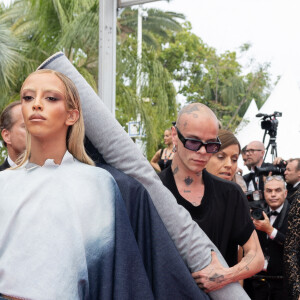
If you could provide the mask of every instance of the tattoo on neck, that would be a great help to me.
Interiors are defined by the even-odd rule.
[[[184,188],[184,193],[191,193],[191,190],[185,190]]]
[[[197,175],[196,176],[200,177],[199,176],[203,173],[201,172],[199,172],[195,174]]]
[[[187,186],[191,185],[193,181],[193,179],[189,176],[185,178],[184,181]]]
[[[175,175],[179,170],[178,166],[176,166],[173,171],[173,175]]]

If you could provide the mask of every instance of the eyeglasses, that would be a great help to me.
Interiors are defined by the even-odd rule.
[[[247,154],[248,153],[252,154],[256,151],[264,151],[260,149],[248,149],[243,152]]]
[[[274,180],[274,179],[278,181],[283,181],[284,183],[284,178],[281,176],[277,175],[273,175],[271,176],[267,176],[265,182],[268,182]]]
[[[213,142],[204,142],[200,140],[192,138],[187,138],[183,137],[183,136],[177,127],[175,127],[177,131],[178,137],[183,144],[186,149],[193,151],[198,151],[203,145],[205,148],[207,153],[217,153],[219,150],[221,146],[221,142],[217,136],[217,141]]]

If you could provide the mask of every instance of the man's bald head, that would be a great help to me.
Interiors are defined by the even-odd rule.
[[[207,153],[206,148],[203,146],[196,151],[191,150],[185,147],[184,140],[188,139],[196,141],[201,141],[205,143],[217,141],[219,126],[218,120],[213,112],[206,105],[199,103],[195,103],[184,106],[178,115],[176,126],[172,128],[172,134],[173,144],[177,150],[174,156],[172,165],[177,166],[180,170],[184,170],[190,174],[199,174],[205,167],[209,159],[212,155],[212,153]],[[178,137],[180,132],[181,138]]]
[[[178,114],[178,119],[177,117],[176,126],[179,128],[183,128],[181,127],[186,126],[187,119],[194,118],[194,119],[203,118],[208,118],[216,122],[216,126],[219,127],[219,123],[217,118],[213,111],[208,107],[205,105],[201,103],[194,103],[186,105],[182,108]]]
[[[247,165],[251,166],[252,167],[260,167],[263,161],[264,154],[265,152],[265,148],[263,143],[259,141],[251,141],[247,146],[246,152],[247,162],[246,160]]]
[[[264,151],[265,149],[265,148],[264,144],[260,141],[253,141],[247,145],[247,149],[259,149]]]

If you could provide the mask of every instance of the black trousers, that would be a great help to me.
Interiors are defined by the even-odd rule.
[[[287,290],[285,283],[283,279],[256,279],[250,278],[249,280],[248,278],[245,287],[245,289],[249,296],[252,300],[284,300],[288,299],[288,295]]]

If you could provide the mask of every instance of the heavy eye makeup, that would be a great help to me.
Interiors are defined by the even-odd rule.
[[[63,96],[58,93],[54,92],[46,92],[42,97],[50,102],[54,102],[59,100],[63,98]],[[31,91],[24,91],[21,95],[21,99],[27,102],[33,100],[35,97],[35,93]]]

